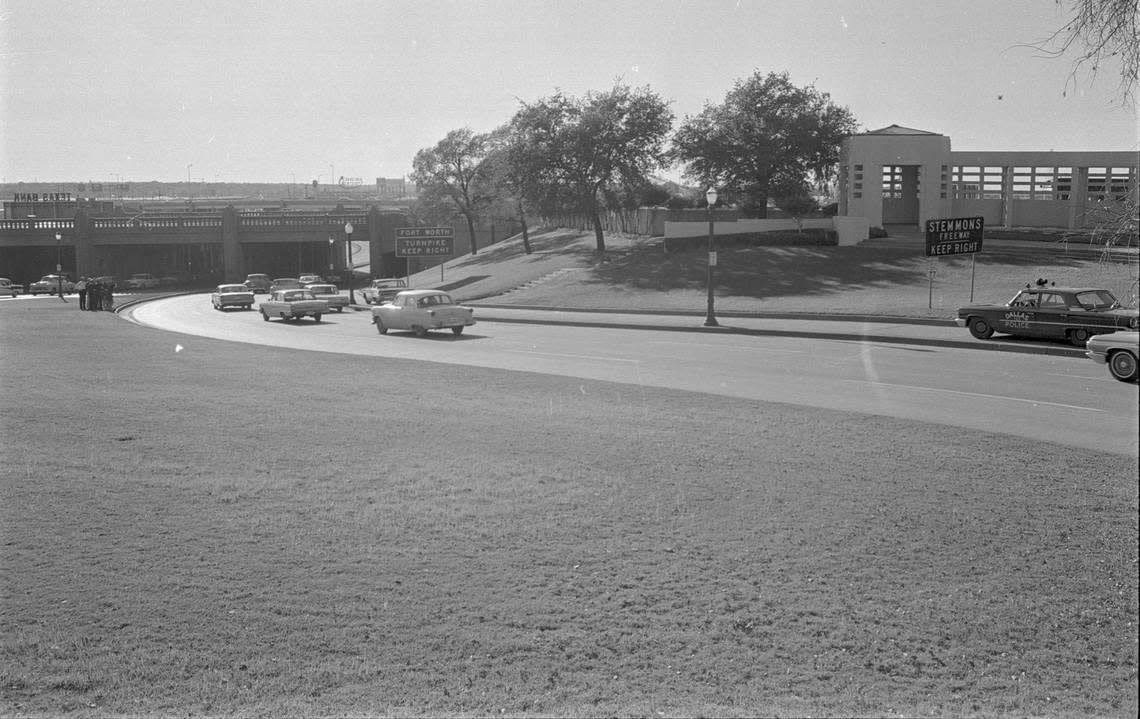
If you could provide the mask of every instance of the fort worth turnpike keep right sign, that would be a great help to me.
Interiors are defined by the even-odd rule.
[[[925,221],[925,244],[927,257],[958,254],[978,253],[982,248],[984,217],[937,219]]]

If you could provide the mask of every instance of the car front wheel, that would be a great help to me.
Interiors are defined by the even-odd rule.
[[[455,336],[456,335],[461,335],[465,327],[461,326],[455,326],[451,328],[451,329]]]
[[[266,311],[261,309],[260,313],[264,321],[269,321],[269,317]]]
[[[375,322],[377,330],[379,334],[383,335],[387,334],[388,330],[381,319],[377,318]]]
[[[1069,331],[1068,334],[1069,340],[1074,346],[1083,347],[1086,343],[1090,336],[1088,330],[1082,328],[1078,328]]]
[[[978,339],[988,339],[993,336],[994,330],[984,319],[977,317],[971,317],[968,325],[971,335]]]
[[[421,337],[425,336],[427,334],[427,330],[424,326],[414,325],[412,329],[416,336]]]
[[[321,322],[322,317],[322,313],[317,313],[313,315],[315,322]]]
[[[1123,382],[1133,382],[1137,380],[1138,374],[1137,358],[1127,351],[1120,350],[1113,353],[1109,356],[1108,361],[1109,370],[1113,377]]]

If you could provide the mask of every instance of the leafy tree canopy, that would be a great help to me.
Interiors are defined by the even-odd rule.
[[[648,174],[662,165],[666,157],[664,145],[672,125],[673,115],[666,102],[647,88],[634,89],[618,84],[608,92],[587,94],[584,98],[574,98],[561,93],[521,107],[511,122],[512,144],[507,156],[523,192],[531,203],[546,212],[572,210],[588,213],[593,219],[598,251],[606,250],[600,216],[604,201],[604,189],[644,186]]]
[[[425,208],[426,213],[433,216],[446,216],[448,204],[459,214],[463,215],[468,225],[472,255],[477,253],[474,225],[477,217],[490,204],[491,198],[481,192],[481,179],[484,172],[483,164],[489,148],[489,135],[473,133],[469,128],[450,131],[445,138],[431,148],[421,149],[414,158],[411,179],[420,189],[424,200],[443,207]]]
[[[684,165],[686,177],[718,188],[729,201],[736,200],[759,216],[766,216],[767,199],[778,189],[806,181],[819,187],[831,179],[838,161],[842,139],[856,131],[858,126],[850,110],[832,103],[829,95],[809,86],[801,88],[792,84],[787,73],[770,73],[766,75],[757,72],[746,80],[738,81],[720,105],[708,105],[696,117],[686,117],[673,139],[672,158]]]

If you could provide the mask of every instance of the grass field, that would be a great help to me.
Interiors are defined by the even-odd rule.
[[[643,387],[528,374],[237,345],[147,329],[50,299],[0,302],[0,507],[3,582],[0,586],[0,714],[7,716],[954,716],[1135,716],[1137,708],[1137,466],[1132,459],[935,425]]]
[[[965,255],[926,259],[921,240],[901,240],[871,246],[835,247],[769,247],[728,244],[719,248],[715,279],[716,307],[722,311],[875,314],[930,318],[955,318],[957,307],[972,302],[1005,302],[1027,283],[1043,277],[1059,285],[1108,287],[1126,306],[1137,307],[1140,270],[1135,253],[1102,258],[1094,246],[1041,241],[1031,250],[994,241],[975,259]],[[555,230],[535,233],[532,254],[525,255],[518,240],[509,240],[448,263],[442,274],[438,268],[420,272],[413,277],[414,287],[446,285],[461,299],[487,298],[494,303],[595,309],[634,308],[678,311],[704,311],[706,299],[706,251],[702,242],[672,243],[667,253],[662,239],[610,234],[607,238],[608,255],[602,260],[595,254],[592,234]]]

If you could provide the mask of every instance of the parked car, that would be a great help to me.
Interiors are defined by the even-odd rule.
[[[1124,308],[1111,292],[1105,289],[1082,287],[1055,287],[1040,279],[1035,286],[1028,285],[1005,304],[979,304],[958,308],[957,325],[967,327],[975,338],[988,340],[995,332],[1020,336],[1066,339],[1076,346],[1083,346],[1091,336],[1123,329],[1138,329],[1138,310]]]
[[[298,279],[302,286],[306,287],[312,284],[317,284],[324,283],[323,279],[320,275],[312,274],[302,274]]]
[[[131,275],[125,282],[126,289],[134,290],[151,289],[157,288],[159,284],[158,278],[148,273],[137,273]]]
[[[248,274],[244,283],[246,287],[256,294],[269,292],[272,284],[271,278],[266,274],[256,273]]]
[[[391,329],[401,329],[412,330],[418,336],[422,336],[432,329],[450,328],[455,335],[461,334],[466,326],[475,325],[472,308],[457,304],[447,292],[436,290],[406,290],[397,294],[391,301],[372,308],[372,320],[380,334],[385,334]]]
[[[1086,355],[1095,362],[1107,364],[1111,375],[1122,382],[1136,382],[1138,378],[1138,356],[1140,356],[1140,331],[1117,331],[1112,333],[1097,335],[1089,339],[1086,345]]]
[[[9,278],[0,278],[0,296],[11,297],[16,297],[22,291],[22,287],[13,283]]]
[[[277,290],[288,289],[303,289],[303,286],[297,278],[284,278],[277,278],[273,279],[268,290],[271,294]]]
[[[29,294],[35,295],[40,294],[55,294],[59,292],[61,286],[64,293],[70,293],[74,291],[74,283],[69,280],[66,275],[61,276],[56,274],[51,274],[43,276],[39,281],[31,283],[28,289]]]
[[[347,295],[340,295],[338,287],[332,284],[321,283],[319,284],[315,283],[307,286],[307,289],[312,292],[316,298],[326,301],[330,310],[335,310],[342,313],[344,309],[349,303],[350,299]]]
[[[316,322],[320,322],[323,314],[327,312],[329,308],[326,301],[315,298],[310,290],[302,289],[280,289],[272,291],[269,298],[261,302],[259,306],[260,312],[264,320],[268,321],[271,317],[279,317],[286,321],[296,320],[306,316],[311,316]]]
[[[366,304],[381,304],[392,299],[400,292],[408,289],[407,284],[404,279],[398,278],[382,278],[378,279],[373,279],[368,286],[360,291]]]
[[[223,284],[218,286],[211,295],[211,301],[215,310],[222,310],[227,307],[238,307],[245,310],[251,309],[255,300],[254,293],[243,284]]]

